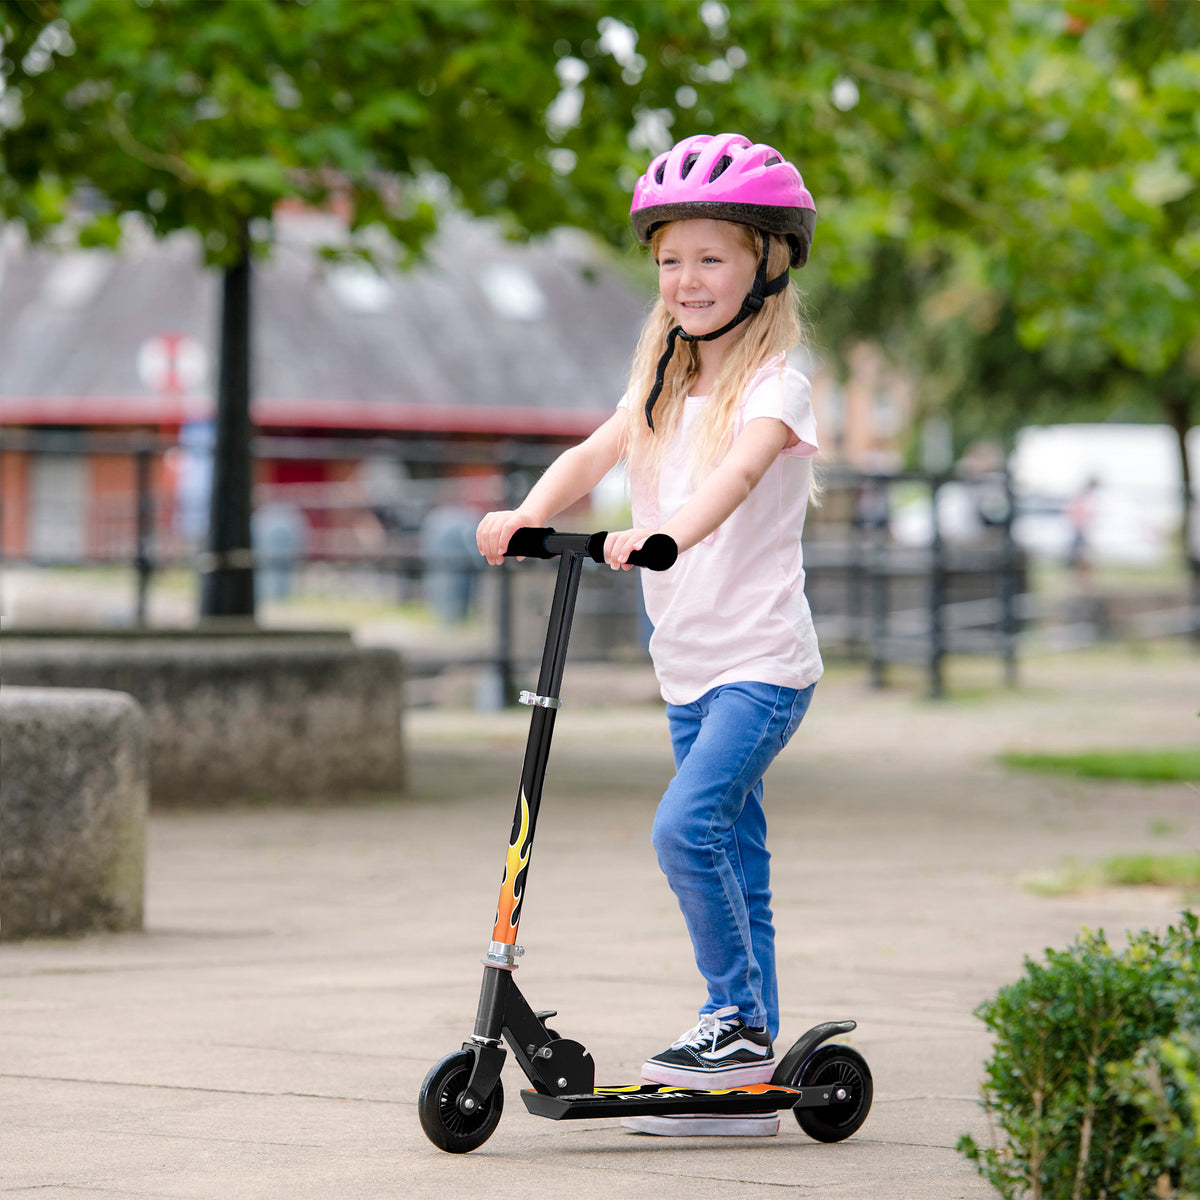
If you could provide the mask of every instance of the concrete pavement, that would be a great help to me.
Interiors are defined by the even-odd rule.
[[[0,946],[0,1195],[313,1200],[545,1196],[677,1198],[799,1196],[861,1200],[964,1200],[993,1194],[952,1148],[963,1131],[988,1136],[976,1099],[988,1039],[972,1008],[1021,971],[1022,956],[1069,943],[1083,925],[1121,931],[1170,922],[1182,903],[1178,893],[1113,890],[1049,899],[1023,887],[1026,873],[1124,850],[1195,850],[1200,843],[1200,792],[1187,784],[1148,787],[1009,773],[993,762],[999,749],[1191,743],[1197,735],[1197,661],[1176,645],[1139,656],[1116,652],[1023,664],[1020,692],[992,688],[993,666],[978,664],[954,701],[935,705],[904,689],[872,694],[858,672],[833,672],[768,782],[786,1043],[817,1021],[851,1016],[875,1079],[875,1108],[857,1136],[831,1147],[808,1141],[788,1115],[779,1138],[671,1140],[628,1134],[612,1121],[553,1123],[527,1115],[518,1094],[525,1081],[510,1063],[505,1072],[506,1112],[492,1140],[471,1155],[443,1155],[424,1139],[415,1102],[426,1069],[469,1034],[496,899],[527,716],[429,710],[406,719],[413,778],[407,797],[318,807],[157,812],[149,823],[146,933]],[[528,952],[517,979],[534,1008],[558,1008],[555,1027],[592,1050],[601,1084],[634,1081],[640,1061],[692,1022],[700,991],[683,926],[646,841],[654,803],[671,770],[663,718],[652,705],[588,708],[603,696],[604,675],[568,668],[521,933]],[[646,690],[635,672],[619,681],[623,698]]]

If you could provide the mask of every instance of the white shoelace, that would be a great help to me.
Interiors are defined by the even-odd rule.
[[[706,1041],[711,1041],[710,1049],[715,1049],[717,1041],[721,1034],[730,1028],[733,1022],[730,1018],[735,1016],[739,1010],[735,1005],[702,1015],[698,1024],[683,1034],[671,1045],[671,1049],[703,1045]]]

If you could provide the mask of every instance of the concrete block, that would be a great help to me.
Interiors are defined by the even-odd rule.
[[[144,830],[148,793],[144,715],[132,697],[113,691],[8,687],[0,688],[0,940],[143,928]]]
[[[113,688],[131,694],[145,711],[152,805],[212,804],[252,801],[287,803],[399,792],[404,788],[402,660],[395,650],[357,648],[347,636],[181,634],[64,637],[5,635],[0,670],[5,685]]]

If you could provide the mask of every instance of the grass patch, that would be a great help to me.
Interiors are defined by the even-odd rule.
[[[1075,894],[1105,887],[1133,887],[1152,886],[1184,889],[1189,894],[1200,887],[1200,854],[1155,855],[1151,854],[1115,855],[1092,864],[1081,864],[1074,860],[1067,860],[1058,870],[1029,877],[1026,881],[1027,890],[1039,895],[1052,896]]]
[[[1180,749],[1093,751],[1071,754],[1057,754],[1006,752],[999,757],[1005,766],[1023,769],[1069,774],[1079,777],[1144,782],[1171,782],[1200,781],[1200,746]]]
[[[1200,854],[1169,855],[1133,854],[1116,856],[1103,860],[1101,865],[1108,883],[1117,886],[1200,886]]]

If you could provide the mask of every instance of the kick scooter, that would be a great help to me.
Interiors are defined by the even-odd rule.
[[[501,1075],[506,1042],[532,1086],[520,1093],[528,1112],[555,1120],[649,1115],[758,1113],[791,1109],[804,1132],[825,1143],[850,1137],[866,1121],[873,1095],[872,1075],[863,1056],[848,1046],[824,1043],[857,1027],[853,1020],[827,1022],[811,1028],[796,1041],[777,1064],[771,1082],[712,1090],[645,1084],[595,1087],[593,1058],[582,1044],[562,1037],[546,1024],[555,1011],[533,1012],[513,979],[523,949],[516,941],[532,848],[577,594],[585,558],[604,563],[605,532],[589,535],[525,528],[512,535],[506,556],[560,559],[536,693],[522,692],[519,700],[533,708],[494,930],[486,956],[474,1032],[467,1042],[432,1066],[421,1087],[418,1103],[421,1125],[434,1146],[451,1153],[470,1152],[488,1141],[504,1111]],[[629,560],[634,565],[665,571],[675,562],[678,547],[670,537],[655,533]]]

